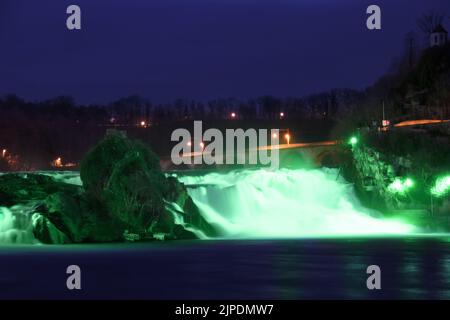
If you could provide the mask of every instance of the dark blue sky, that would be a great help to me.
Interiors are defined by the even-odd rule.
[[[450,0],[383,0],[377,1],[353,0],[172,0],[0,0],[0,94],[15,93],[29,100],[45,99],[59,95],[71,95],[80,103],[108,102],[125,95],[138,94],[157,102],[166,102],[176,98],[203,99],[231,96],[245,98],[268,94],[279,96],[300,96],[333,88],[365,88],[386,72],[392,60],[401,53],[406,32],[416,28],[416,20],[423,13],[432,10],[450,15]],[[82,30],[74,32],[65,29],[66,7],[70,4],[79,4],[82,10]],[[366,9],[369,4],[378,4],[382,9],[382,31],[370,31],[365,28]],[[446,18],[445,24],[449,30],[450,19]]]

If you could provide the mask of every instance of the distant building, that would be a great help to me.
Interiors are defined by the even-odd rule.
[[[432,32],[430,35],[430,45],[431,47],[438,46],[442,46],[446,44],[448,39],[448,33],[440,23]]]

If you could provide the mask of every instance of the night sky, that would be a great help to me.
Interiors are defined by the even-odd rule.
[[[433,10],[446,14],[445,25],[450,30],[450,0],[384,0],[376,1],[354,0],[99,0],[0,0],[0,95],[14,93],[28,100],[40,100],[62,95],[71,95],[80,103],[106,103],[125,95],[138,94],[155,102],[169,102],[176,98],[205,99],[224,97],[248,98],[268,94],[282,97],[303,95],[335,88],[350,88],[361,89],[371,84],[388,69],[393,59],[401,54],[406,32],[416,29],[416,21],[421,14]],[[66,7],[71,4],[78,4],[82,10],[82,31],[70,31],[66,29]],[[382,31],[369,31],[366,27],[366,7],[371,4],[378,4],[382,10]]]

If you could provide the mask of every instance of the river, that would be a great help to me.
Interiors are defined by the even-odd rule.
[[[403,237],[273,240],[216,240],[163,243],[66,246],[5,246],[0,249],[0,299],[54,299],[266,299],[416,299],[421,298],[450,299],[450,238],[446,236],[408,236]],[[66,267],[73,264],[79,265],[82,273],[82,291],[69,291],[66,287]],[[366,286],[366,267],[375,264],[381,268],[381,290],[368,290]]]
[[[450,237],[445,234],[424,234],[421,230],[405,221],[384,219],[381,213],[363,207],[354,194],[353,186],[345,181],[335,169],[270,171],[261,169],[232,171],[227,173],[173,174],[188,186],[189,192],[206,220],[221,229],[223,236],[219,238],[188,241],[51,246],[34,244],[28,223],[21,221],[22,230],[15,223],[22,210],[3,208],[0,222],[0,235],[3,242],[0,249],[0,298],[120,299],[336,299],[381,299],[450,298]],[[70,265],[79,265],[82,272],[82,291],[71,291],[66,289],[66,268]],[[381,290],[368,290],[366,268],[371,265],[378,265],[381,271]],[[80,184],[77,174],[46,173],[70,183]],[[24,239],[22,244],[8,244],[11,233],[17,239]]]

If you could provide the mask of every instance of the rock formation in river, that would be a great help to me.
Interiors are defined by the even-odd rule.
[[[78,186],[57,181],[51,177],[37,174],[7,174],[0,176],[0,206],[10,206],[21,203],[32,203],[32,210],[28,214],[33,215],[34,235],[40,241],[46,243],[75,243],[154,239],[197,239],[196,230],[207,236],[216,235],[215,229],[204,220],[187,192],[185,186],[173,177],[166,177],[160,169],[158,157],[143,144],[129,139],[119,133],[110,133],[86,155],[81,164],[80,177],[84,186]],[[180,209],[175,211],[167,209],[169,204]]]

